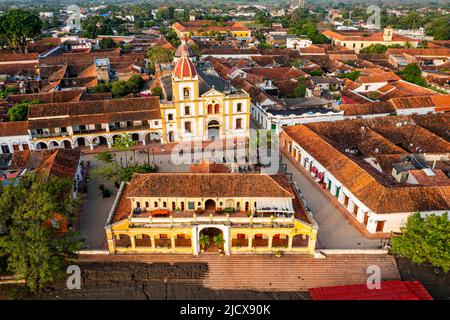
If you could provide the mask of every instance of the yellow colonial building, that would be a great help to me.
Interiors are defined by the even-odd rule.
[[[106,232],[110,254],[131,253],[188,253],[196,255],[206,252],[220,252],[224,254],[238,253],[293,252],[314,254],[317,232],[317,226],[310,213],[306,210],[301,196],[284,175],[275,175],[244,173],[153,173],[134,175],[131,181],[121,186],[107,221]]]
[[[160,102],[160,106],[164,132],[163,142],[200,141],[218,139],[227,139],[248,137],[250,125],[250,95],[242,90],[237,90],[227,83],[224,83],[207,62],[200,62],[195,65],[193,61],[192,50],[189,50],[188,46],[184,40],[176,54],[174,64],[163,64],[157,66],[157,81],[163,90],[163,97]]]
[[[373,32],[351,31],[326,30],[322,33],[330,39],[332,44],[345,47],[352,50],[356,53],[359,53],[362,49],[374,44],[378,44],[387,46],[396,45],[404,45],[409,44],[413,47],[417,46],[419,42],[418,40],[404,36],[394,32],[394,29],[390,27],[386,27],[382,32]]]
[[[230,35],[234,37],[243,38],[247,38],[251,37],[251,30],[241,23],[237,22],[219,22],[211,20],[195,20],[197,21],[177,22],[172,25],[172,29],[175,31],[179,38],[183,37],[198,36],[207,36],[216,33],[226,34]]]

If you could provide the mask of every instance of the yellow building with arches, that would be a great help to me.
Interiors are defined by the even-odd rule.
[[[245,253],[295,252],[313,254],[314,252],[318,228],[310,213],[306,209],[300,194],[284,175],[275,175],[244,173],[153,173],[151,174],[135,174],[130,182],[121,186],[106,225],[106,233],[110,254],[131,253],[186,253],[198,255],[205,251],[220,252],[224,254]]]

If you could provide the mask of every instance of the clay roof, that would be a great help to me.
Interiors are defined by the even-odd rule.
[[[44,103],[70,102],[79,102],[83,92],[82,90],[68,90],[66,91],[57,91],[45,93],[39,93],[23,94],[11,95],[7,98],[8,103],[19,103],[25,100],[38,100]]]
[[[283,80],[292,79],[292,78],[296,79],[300,77],[306,77],[310,78],[308,74],[296,68],[292,67],[275,67],[271,68],[250,68],[242,69],[247,73],[263,76],[263,77],[268,78],[272,80]]]
[[[229,31],[248,31],[250,30],[241,23],[235,22],[224,23],[224,25],[217,25],[216,21],[208,20],[197,20],[195,21],[177,22],[171,26],[181,32],[197,31],[200,29],[206,32],[215,31],[220,31],[224,32]]]
[[[77,102],[59,103],[32,105],[28,109],[29,127],[33,129],[55,127],[62,127],[72,125],[78,125],[100,123],[106,123],[118,121],[136,121],[144,119],[160,119],[159,97],[146,97],[144,98],[127,98],[107,100],[89,100]]]
[[[363,83],[376,83],[393,81],[397,81],[401,79],[401,78],[391,72],[386,72],[378,75],[362,76],[358,77],[358,82]]]
[[[18,62],[23,61],[36,60],[37,61],[39,57],[39,53],[26,53],[22,54],[10,53],[4,54],[6,53],[0,53],[0,61],[3,62]]]
[[[78,165],[80,158],[81,154],[80,150],[64,149],[57,149],[35,170],[40,174],[46,177],[50,176],[65,177],[74,177],[77,171]]]
[[[358,31],[340,31],[326,30],[322,33],[330,38],[333,38],[342,41],[356,41],[377,42],[384,41],[383,32],[378,32],[370,33]],[[392,41],[400,41],[417,42],[419,41],[393,32]]]
[[[203,161],[203,162],[199,164],[195,164],[190,166],[190,172],[195,173],[228,173],[229,171],[228,167],[222,164],[210,163],[207,161]]]
[[[376,179],[374,173],[370,174],[365,167],[354,159],[347,156],[310,128],[309,125],[299,125],[282,128],[288,135],[310,154],[350,191],[355,196],[374,212],[379,214],[386,213],[409,212],[440,210],[448,210],[450,207],[450,186],[385,186]]]
[[[0,122],[0,137],[15,136],[28,135],[28,121],[18,121],[14,122]]]
[[[339,105],[339,109],[344,110],[344,116],[365,115],[370,114],[391,113],[395,112],[395,109],[390,102],[368,102],[366,103],[344,104]]]
[[[196,76],[197,72],[196,68],[190,59],[186,57],[181,57],[177,62],[174,68],[173,74],[178,78],[192,78]]]
[[[271,197],[294,198],[294,194],[288,191],[277,182],[272,176],[264,174],[255,174],[247,173],[243,174],[235,173],[155,173],[153,174],[135,174],[129,184],[129,190],[128,197],[257,197]]]
[[[412,108],[429,107],[433,107],[446,108],[450,107],[450,95],[434,95],[430,96],[417,96],[409,97],[393,98],[390,100],[393,105],[396,109],[405,109]]]
[[[406,54],[416,56],[440,56],[438,57],[446,56],[450,56],[450,48],[388,48],[385,54],[388,55],[395,55]]]

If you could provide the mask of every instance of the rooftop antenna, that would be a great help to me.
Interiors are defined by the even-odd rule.
[[[352,11],[349,11],[349,14],[348,25],[347,25],[349,28],[351,20]]]

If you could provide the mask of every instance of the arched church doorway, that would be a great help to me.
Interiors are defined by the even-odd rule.
[[[212,140],[219,139],[220,137],[220,124],[217,120],[213,120],[208,123],[208,140]]]

